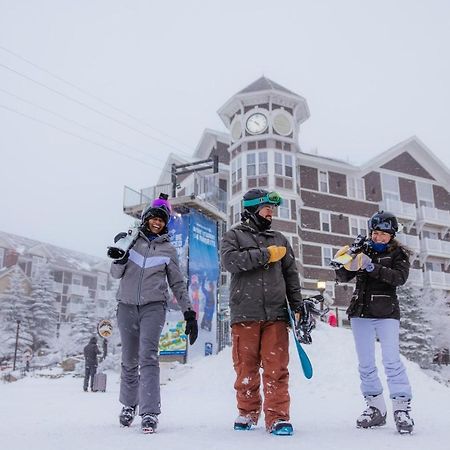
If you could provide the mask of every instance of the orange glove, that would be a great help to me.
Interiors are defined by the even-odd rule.
[[[286,254],[287,249],[283,246],[277,246],[273,245],[268,247],[267,248],[267,249],[269,253],[269,261],[267,262],[271,263],[276,262],[283,258]]]

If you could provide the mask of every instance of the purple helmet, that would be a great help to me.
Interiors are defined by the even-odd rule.
[[[172,209],[170,204],[168,200],[168,194],[161,193],[159,197],[153,200],[151,204],[144,209],[141,216],[141,221],[144,225],[150,218],[157,217],[163,220],[167,226],[169,222]]]

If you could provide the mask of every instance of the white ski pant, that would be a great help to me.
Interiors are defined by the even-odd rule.
[[[380,319],[358,318],[351,318],[351,326],[354,338],[359,364],[359,372],[361,383],[361,391],[364,396],[371,395],[377,395],[383,393],[383,388],[379,378],[375,358],[375,344],[377,337],[381,343],[382,356],[382,362],[384,367],[391,399],[400,396],[410,399],[412,395],[410,385],[405,368],[400,359],[399,346],[399,321],[395,319]]]
[[[132,406],[139,405],[139,415],[148,414],[160,414],[160,372],[158,351],[160,336],[165,322],[166,308],[164,304],[160,302],[147,304],[142,306],[125,304],[119,302],[117,314],[118,327],[120,332],[122,353],[120,393],[119,401],[126,406]]]

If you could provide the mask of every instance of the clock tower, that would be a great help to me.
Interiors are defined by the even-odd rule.
[[[230,162],[229,196],[230,200],[229,215],[229,226],[233,225],[240,221],[241,201],[244,193],[248,190],[256,187],[280,193],[284,200],[276,213],[273,221],[275,229],[288,233],[292,236],[294,251],[296,242],[298,248],[297,225],[297,203],[298,195],[297,156],[300,151],[298,140],[300,126],[309,116],[309,109],[305,99],[265,77],[261,77],[229,99],[217,112],[229,130],[232,142],[229,148]]]

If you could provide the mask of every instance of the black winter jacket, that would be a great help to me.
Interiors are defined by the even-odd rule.
[[[302,302],[300,283],[293,250],[285,236],[281,233],[273,230],[259,231],[253,222],[238,225],[224,234],[221,243],[221,257],[224,268],[231,273],[230,300],[231,324],[247,321],[266,321],[283,320],[288,321],[286,302],[287,297],[292,309],[298,308]],[[269,254],[267,247],[272,245],[283,246],[287,247],[287,253],[280,261],[268,264]]]
[[[92,339],[91,337],[89,344],[87,344],[84,348],[85,365],[91,367],[97,367],[98,365],[97,355],[101,353],[97,345],[97,341],[95,337],[93,337]]]
[[[349,318],[353,317],[370,318],[383,318],[400,319],[400,313],[399,304],[396,292],[397,286],[404,285],[408,278],[410,265],[408,251],[399,245],[397,241],[393,240],[389,245],[386,251],[382,253],[373,252],[370,256],[375,267],[371,273],[364,270],[350,272],[343,268],[336,270],[336,277],[338,281],[344,282],[348,282],[356,276],[356,286],[352,296],[351,303],[347,310]]]

